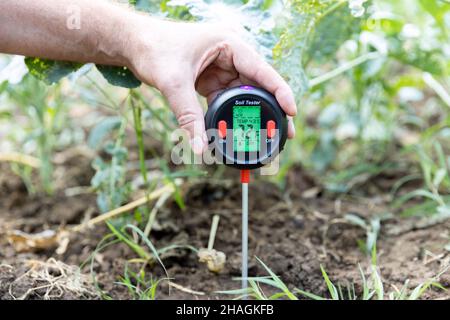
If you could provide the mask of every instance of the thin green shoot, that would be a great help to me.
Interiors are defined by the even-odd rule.
[[[252,297],[258,300],[263,300],[280,299],[286,297],[291,300],[299,300],[295,295],[273,271],[257,257],[255,257],[258,262],[262,265],[267,272],[268,272],[269,276],[257,277],[248,277],[247,279],[250,286],[246,289],[242,289],[221,291],[217,291],[217,293],[231,295],[237,295],[236,299],[241,299],[245,297]],[[277,289],[281,291],[274,294],[268,297],[266,295],[260,286],[260,284],[268,285]],[[234,280],[242,281],[242,278],[234,278]]]
[[[153,279],[152,275],[147,276],[144,269],[142,269],[138,272],[134,272],[129,269],[128,262],[125,266],[124,275],[118,280],[117,284],[125,286],[128,290],[133,299],[138,300],[155,300],[158,286],[160,285],[162,281],[169,280],[165,278],[157,280]]]

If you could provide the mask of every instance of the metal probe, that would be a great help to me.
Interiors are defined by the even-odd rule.
[[[248,298],[247,294],[248,284],[248,186],[250,174],[250,170],[241,170],[242,194],[242,265],[241,269],[242,277],[242,291],[245,292],[243,298],[244,300]]]

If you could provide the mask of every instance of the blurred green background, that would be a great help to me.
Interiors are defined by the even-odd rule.
[[[276,177],[266,177],[284,186],[289,171],[300,168],[317,179],[328,192],[370,195],[382,191],[391,194],[393,208],[400,208],[401,214],[440,214],[450,216],[448,192],[450,187],[448,142],[450,137],[449,121],[450,95],[450,2],[446,0],[360,1],[293,0],[289,1],[190,1],[186,0],[158,1],[131,1],[139,9],[155,15],[181,20],[202,21],[223,21],[243,27],[243,33],[291,84],[297,98],[300,112],[295,120],[297,133],[281,157],[281,170]],[[194,178],[205,175],[204,168],[198,166],[176,167],[170,163],[170,151],[173,145],[169,135],[176,126],[176,122],[163,97],[155,90],[139,84],[128,70],[58,62],[2,55],[0,59],[0,155],[11,162],[14,169],[24,180],[30,192],[54,192],[55,154],[74,148],[87,146],[97,156],[92,164],[95,172],[91,187],[98,193],[98,205],[101,211],[107,211],[124,203],[137,188],[152,190],[161,178],[152,176],[151,169],[157,167],[168,184],[178,177]],[[17,154],[31,156],[39,160],[39,183],[31,178],[34,167],[17,160]],[[373,178],[381,175],[390,177],[392,183],[377,189],[358,188]],[[129,181],[126,174],[130,168],[141,170],[141,181]],[[216,167],[213,175],[217,178],[224,174],[224,167]],[[136,141],[134,146],[126,143],[130,136]],[[412,201],[413,206],[403,206]]]

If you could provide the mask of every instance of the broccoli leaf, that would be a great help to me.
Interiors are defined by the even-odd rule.
[[[83,64],[79,63],[70,62],[56,61],[45,59],[28,57],[24,60],[29,70],[32,75],[48,84],[52,84],[58,82],[62,78],[66,76],[79,69]]]
[[[316,24],[308,45],[307,56],[308,59],[313,59],[321,63],[325,62],[334,56],[336,52],[339,48],[346,40],[350,39],[352,35],[361,30],[361,19],[353,17],[350,12],[345,3],[341,3],[335,10],[330,11],[330,13],[319,17]]]
[[[108,66],[100,65],[96,65],[97,68],[108,82],[113,85],[131,89],[138,87],[142,84],[141,83],[128,68],[124,67]]]

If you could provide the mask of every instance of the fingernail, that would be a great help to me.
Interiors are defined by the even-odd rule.
[[[191,139],[190,143],[193,151],[195,154],[202,154],[205,145],[201,136],[197,136],[192,139]]]
[[[295,136],[296,130],[294,124],[292,120],[291,119],[288,123],[288,131],[292,132],[291,136],[289,137],[292,138]]]

